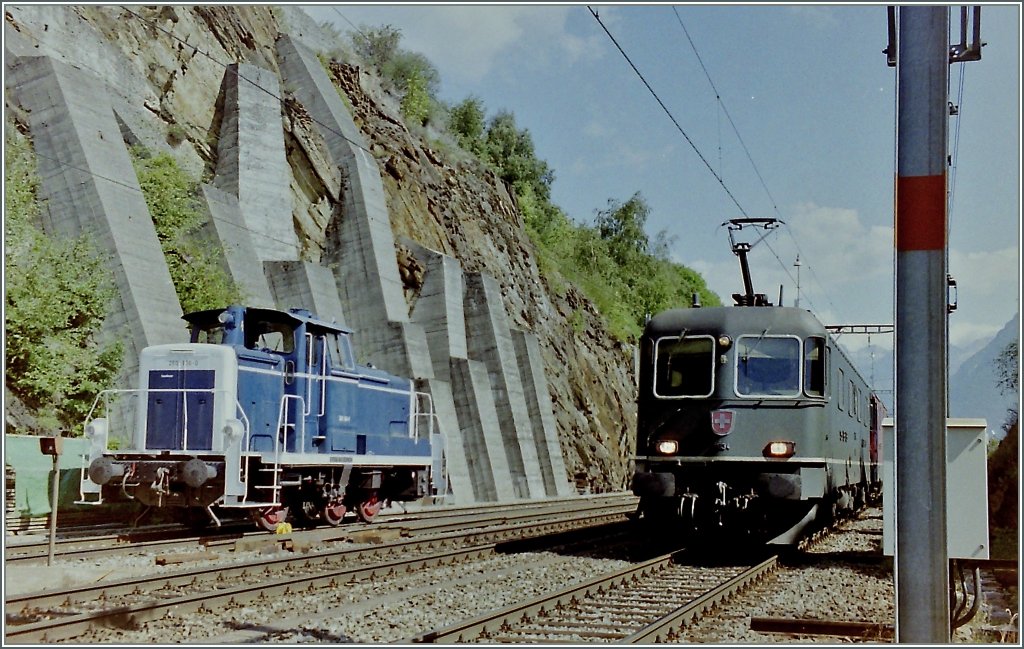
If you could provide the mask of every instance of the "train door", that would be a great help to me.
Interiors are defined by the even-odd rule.
[[[149,375],[149,391],[147,395],[146,448],[165,450],[210,450],[212,446],[212,431],[214,396],[214,370],[150,370]]]
[[[326,335],[306,332],[305,336],[306,344],[306,370],[302,392],[304,426],[302,431],[300,442],[302,452],[318,452],[325,437],[322,432],[322,423],[324,419],[327,396],[327,384],[326,377],[328,372]]]
[[[871,468],[871,481],[876,483],[879,479],[878,473],[880,464],[882,460],[881,453],[881,431],[882,421],[885,415],[885,408],[881,401],[873,394],[870,395],[869,453]]]
[[[348,334],[341,332],[335,333],[331,332],[326,338],[329,368],[328,375],[332,377],[327,386],[328,397],[325,406],[325,416],[321,418],[321,433],[328,441],[327,450],[332,451],[366,454],[366,435],[357,433],[356,408],[358,389],[358,376],[350,340]]]

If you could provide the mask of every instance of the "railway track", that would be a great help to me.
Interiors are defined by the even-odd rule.
[[[359,532],[396,530],[406,537],[515,524],[545,517],[560,516],[568,512],[626,514],[636,509],[636,498],[630,495],[615,494],[592,499],[573,498],[533,503],[524,503],[456,508],[431,508],[413,512],[396,512],[382,516],[374,524],[347,523],[336,528],[328,527],[293,531],[293,537],[304,542],[326,543],[347,540]],[[254,530],[250,522],[234,522],[199,535],[177,526],[161,526],[151,529],[106,534],[85,538],[77,537],[58,539],[55,544],[54,559],[65,561],[89,559],[95,557],[137,554],[174,553],[198,549],[221,550],[232,547],[240,539],[265,538],[272,537],[267,532]],[[42,563],[49,556],[46,538],[33,541],[7,545],[4,560],[9,565]]]
[[[743,589],[763,579],[775,569],[778,558],[774,556],[753,566],[733,568],[712,568],[688,566],[677,563],[678,553],[671,553],[580,584],[459,623],[409,638],[410,643],[492,642],[501,643],[563,643],[610,642],[640,644],[664,641],[703,614]]]
[[[249,561],[126,579],[100,584],[14,595],[5,598],[6,641],[13,643],[53,642],[75,638],[101,627],[130,627],[165,616],[171,611],[176,615],[209,611],[257,600],[264,600],[376,578],[386,578],[439,566],[476,560],[493,555],[511,539],[524,539],[608,524],[616,521],[624,527],[625,516],[620,513],[579,513],[554,519],[500,526],[467,534],[459,532],[427,536],[370,548],[346,548],[323,550],[304,556],[277,558],[259,556]]]

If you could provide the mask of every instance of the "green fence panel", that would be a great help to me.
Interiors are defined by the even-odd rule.
[[[21,517],[49,515],[51,509],[52,457],[41,453],[38,436],[4,435],[4,463],[15,470],[14,507]],[[59,486],[59,509],[81,509],[73,503],[79,499],[79,480],[83,457],[89,455],[90,441],[83,438],[64,438],[63,453],[58,457],[61,476]]]

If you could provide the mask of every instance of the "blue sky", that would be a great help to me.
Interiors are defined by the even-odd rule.
[[[623,202],[639,190],[651,207],[648,232],[667,231],[674,259],[701,272],[726,304],[742,283],[721,222],[742,215],[775,217],[787,222],[751,253],[755,288],[775,300],[783,283],[786,305],[796,297],[794,260],[801,254],[801,302],[827,323],[893,323],[892,208],[894,161],[895,74],[882,53],[887,37],[885,5],[698,6],[687,5],[593,5],[603,21],[731,193],[733,201],[640,81],[584,4],[495,6],[337,5],[305,8],[317,21],[330,21],[347,33],[353,25],[392,25],[402,30],[402,47],[424,54],[441,73],[441,99],[453,104],[472,94],[482,99],[490,116],[502,108],[514,112],[519,127],[530,130],[537,154],[554,169],[553,200],[576,220],[588,221],[613,198]],[[982,8],[983,60],[950,67],[951,101],[961,106],[950,239],[950,270],[958,282],[959,309],[950,320],[952,344],[966,346],[995,334],[1019,310],[1020,226],[1020,5]],[[721,98],[719,103],[680,22],[688,33]],[[957,98],[961,72],[964,76],[962,100]],[[958,11],[952,21],[958,41]]]

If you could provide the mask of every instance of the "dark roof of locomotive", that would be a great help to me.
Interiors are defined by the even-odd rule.
[[[809,310],[792,307],[704,307],[668,310],[655,316],[645,326],[645,334],[655,338],[668,335],[678,335],[684,328],[690,333],[710,332],[715,333],[726,332],[735,334],[746,333],[760,334],[767,328],[773,334],[825,335],[825,327]]]
[[[336,332],[349,334],[353,333],[351,329],[334,322],[328,322],[320,319],[303,309],[292,309],[285,311],[276,309],[256,307],[244,307],[247,314],[269,320],[281,322],[289,322],[295,326],[302,323],[311,324],[316,327]],[[219,308],[202,311],[198,311],[182,315],[183,319],[190,323],[201,323],[215,318],[227,308]],[[231,305],[235,308],[239,305]]]

